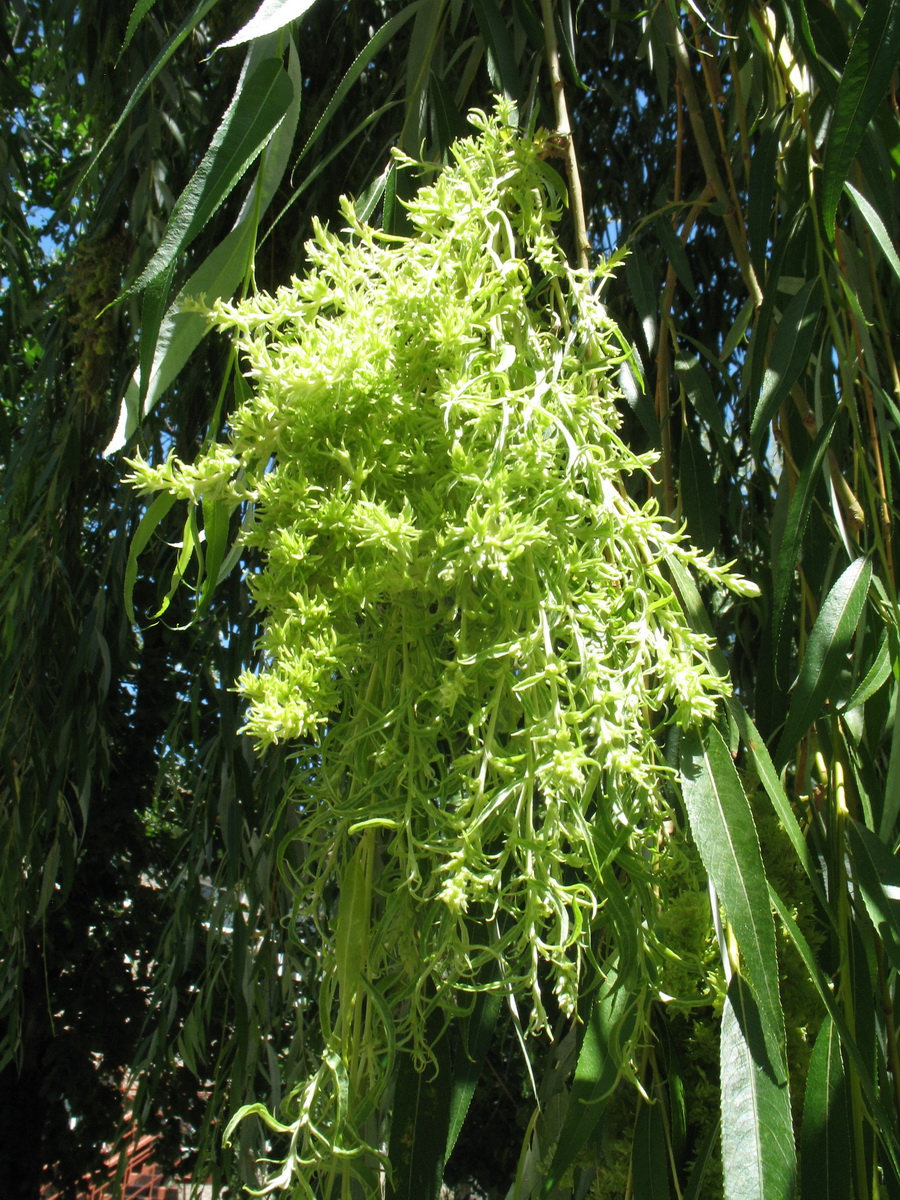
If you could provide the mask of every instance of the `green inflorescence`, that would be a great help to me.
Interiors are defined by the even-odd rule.
[[[570,268],[553,232],[566,196],[561,180],[545,159],[550,136],[519,137],[502,105],[495,116],[472,115],[478,136],[454,144],[451,164],[409,204],[410,237],[390,237],[360,221],[347,201],[342,235],[316,226],[307,273],[275,293],[213,308],[213,321],[236,337],[253,395],[231,418],[230,435],[194,463],[133,464],[136,484],[206,505],[253,506],[245,537],[262,564],[247,582],[264,617],[260,666],[239,681],[250,707],[246,726],[260,745],[308,738],[313,746],[295,772],[303,866],[295,866],[298,904],[321,925],[324,972],[318,1006],[326,1049],[319,1074],[298,1086],[280,1127],[292,1136],[280,1183],[364,1172],[373,1110],[389,1079],[393,1051],[402,1045],[427,1062],[432,1013],[453,1014],[482,986],[504,988],[528,1008],[531,1032],[547,1027],[547,987],[567,1014],[616,948],[596,932],[632,920],[631,937],[644,956],[641,896],[652,888],[669,775],[657,743],[665,725],[692,726],[709,718],[728,685],[708,664],[709,641],[692,629],[669,581],[668,562],[676,560],[713,585],[748,594],[751,587],[691,549],[651,503],[635,504],[622,485],[629,473],[650,471],[652,459],[633,455],[617,434],[617,377],[626,352],[596,293],[606,267],[590,274]]]

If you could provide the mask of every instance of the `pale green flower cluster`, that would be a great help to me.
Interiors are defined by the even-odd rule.
[[[543,156],[548,140],[520,138],[500,116],[471,118],[481,135],[455,144],[453,163],[410,204],[411,238],[388,237],[360,221],[346,202],[342,235],[316,227],[307,273],[276,293],[214,308],[214,321],[236,337],[253,395],[232,417],[229,439],[193,464],[134,465],[140,487],[254,507],[246,542],[259,550],[263,569],[247,581],[265,618],[261,667],[239,683],[250,704],[247,726],[261,745],[308,737],[315,745],[297,783],[309,905],[325,909],[326,880],[338,880],[365,831],[373,831],[371,922],[364,973],[394,1025],[391,1036],[427,1053],[423,1021],[436,996],[449,1010],[498,963],[493,979],[529,1000],[532,1029],[546,1024],[543,985],[549,980],[564,1010],[573,1011],[615,870],[620,880],[647,874],[667,805],[658,739],[665,724],[689,726],[710,718],[728,683],[708,665],[709,642],[690,627],[669,578],[670,561],[740,591],[750,588],[693,552],[651,502],[639,507],[624,491],[623,477],[653,464],[629,451],[618,436],[616,376],[626,352],[596,293],[597,278],[570,268],[553,232],[565,198],[561,180]]]

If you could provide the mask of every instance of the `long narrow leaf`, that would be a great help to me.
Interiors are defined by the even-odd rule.
[[[794,945],[806,969],[808,977],[815,987],[840,1036],[842,1045],[856,1073],[856,1079],[874,1119],[875,1130],[890,1159],[894,1172],[900,1176],[900,1148],[893,1119],[888,1114],[877,1093],[877,1088],[869,1067],[851,1032],[841,1008],[835,997],[831,982],[822,971],[812,951],[786,905],[770,886],[769,895],[771,904]]]
[[[738,729],[743,743],[755,767],[760,781],[773,806],[775,811],[816,894],[824,914],[833,922],[834,918],[818,872],[813,861],[806,839],[801,829],[764,742],[749,715],[736,698],[732,697],[727,701],[729,712]]]
[[[578,1059],[568,1107],[554,1154],[544,1180],[540,1196],[544,1200],[551,1196],[563,1176],[587,1144],[598,1124],[618,1080],[636,1021],[636,1006],[624,987],[615,987],[595,1002],[587,1026]]]
[[[804,465],[792,496],[775,566],[773,617],[773,643],[777,654],[781,644],[781,632],[797,564],[800,558],[802,545],[822,467],[834,429],[839,408],[836,406],[830,418],[819,431],[812,452]]]
[[[155,498],[144,514],[131,541],[124,579],[124,601],[126,614],[131,624],[136,624],[133,602],[133,591],[137,576],[138,559],[152,536],[175,502],[175,496],[163,492]]]
[[[860,215],[872,234],[896,277],[900,280],[900,260],[883,221],[877,211],[869,202],[850,182],[846,180],[844,187]]]
[[[820,714],[846,659],[863,610],[872,574],[870,559],[860,557],[848,567],[832,587],[821,608],[808,642],[775,760],[776,766],[783,766],[797,743]]]
[[[641,1103],[635,1127],[632,1154],[633,1200],[670,1200],[671,1194],[669,1175],[668,1150],[666,1139],[666,1127],[660,1103],[651,1104]]]
[[[895,970],[900,970],[900,861],[876,835],[859,822],[847,820],[848,837],[847,842],[854,874],[871,920],[881,939],[886,956]]]
[[[485,1061],[503,1003],[503,997],[500,992],[483,992],[478,995],[472,1012],[464,1026],[465,1040],[458,1048],[454,1063],[449,1110],[449,1121],[445,1157],[449,1158],[463,1126],[467,1112]]]
[[[139,101],[167,63],[192,31],[216,4],[219,0],[201,0],[162,49],[132,92],[122,112],[102,144],[96,152],[80,178],[76,190],[80,189],[87,177],[93,170]]]
[[[198,299],[210,305],[216,299],[232,296],[246,274],[257,239],[259,219],[267,210],[288,166],[300,112],[302,78],[295,46],[290,43],[287,68],[294,87],[293,101],[265,152],[256,177],[245,198],[234,227],[198,267],[163,316],[150,354],[149,348],[154,324],[149,320],[142,328],[142,348],[146,337],[147,354],[126,389],[116,430],[105,451],[107,455],[121,449],[182,369],[209,329],[205,314],[184,309],[185,298]],[[142,397],[142,381],[147,382]]]
[[[767,1042],[784,1047],[784,1023],[778,991],[778,967],[773,919],[768,901],[767,885],[758,839],[750,808],[730,753],[719,731],[712,725],[703,740],[695,730],[686,736],[682,749],[683,792],[693,837],[735,934],[744,972],[756,994]],[[783,1083],[785,1067],[776,1060],[772,1066]]]
[[[840,82],[824,152],[822,218],[827,235],[833,239],[839,197],[867,127],[886,93],[900,53],[900,0],[867,0]]]
[[[793,1137],[790,1097],[787,1081],[772,1070],[771,1049],[754,996],[746,980],[736,974],[730,983],[723,1011],[720,1055],[722,1146],[726,1200],[794,1200],[796,1188],[796,1158]]]
[[[157,251],[126,295],[141,291],[163,275],[214,214],[268,142],[286,113],[294,95],[293,83],[277,58],[268,57],[258,64],[248,78],[242,76],[232,100],[197,170],[176,203]]]
[[[256,14],[230,39],[220,44],[219,50],[255,40],[279,31],[287,25],[303,16],[316,0],[264,0]]]
[[[848,1110],[847,1083],[842,1060],[839,1037],[833,1021],[826,1016],[818,1033],[810,1061],[805,1091],[800,1150],[801,1174],[801,1200],[844,1200],[852,1195],[851,1182],[852,1146]]]
[[[751,424],[751,443],[755,454],[759,456],[768,426],[806,366],[811,352],[821,311],[821,285],[817,278],[807,282],[790,301],[777,327],[759,398],[754,411]]]
[[[411,1052],[401,1053],[396,1082],[389,1151],[391,1171],[386,1192],[387,1200],[438,1200],[441,1187],[450,1111],[450,1091],[451,1067],[447,1035],[437,1037],[431,1048],[436,1060],[435,1065],[417,1071]]]

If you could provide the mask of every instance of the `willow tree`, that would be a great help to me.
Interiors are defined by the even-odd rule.
[[[900,1188],[896,1036],[897,630],[892,540],[899,383],[891,336],[897,317],[897,17],[892,4],[657,5],[578,14],[568,5],[420,0],[402,8],[265,3],[257,14],[208,0],[186,17],[158,1],[116,28],[92,9],[24,6],[7,22],[10,111],[31,112],[34,83],[56,125],[9,120],[11,244],[18,254],[1,306],[14,354],[4,374],[4,820],[6,1078],[33,1099],[78,1026],[61,931],[101,941],[135,1007],[123,1045],[68,1046],[111,1086],[130,1068],[139,1120],[184,1115],[199,1167],[221,1180],[264,1178],[263,1155],[283,1160],[285,1186],[351,1196],[382,1176],[395,1195],[425,1196],[466,1172],[514,1195],[890,1196]],[[517,146],[536,148],[532,220],[556,231],[528,244],[521,200],[498,202],[459,275],[485,319],[420,346],[411,330],[430,310],[425,277],[408,293],[407,339],[383,358],[388,280],[431,252],[435,277],[457,260],[426,221],[473,106],[489,112],[500,94]],[[313,386],[305,346],[334,369],[344,343],[400,379],[429,368],[457,390],[442,400],[447,427],[412,409],[395,426],[289,409]],[[548,721],[551,675],[569,697],[598,670],[638,592],[663,633],[632,625],[635,676],[654,689],[631,779],[615,774],[613,722]],[[26,217],[51,143],[66,166],[49,188],[70,267],[40,261]],[[537,572],[592,631],[548,608],[543,645],[527,623],[535,546],[569,564]],[[691,709],[661,684],[677,643],[707,681]],[[652,550],[596,549],[613,503],[624,530],[653,517]],[[343,267],[366,249],[380,265],[353,309],[334,302]],[[321,1069],[353,1104],[320,1130],[309,1084]],[[425,460],[464,472],[425,522]],[[504,1120],[513,1161],[475,1151],[485,1116]],[[125,455],[166,490],[148,504],[122,484]],[[417,597],[414,634],[400,629],[396,594],[405,584]],[[365,703],[346,703],[368,660],[382,663]],[[502,1112],[491,1069],[500,1055],[514,1087]],[[726,563],[761,590],[738,598],[724,587]],[[463,598],[453,562],[490,574]],[[389,942],[377,916],[404,910],[403,931]],[[416,875],[417,854],[437,848],[446,866]],[[210,315],[239,334],[236,347],[210,332]],[[415,820],[389,810],[410,787]],[[360,314],[325,344],[338,310]],[[452,322],[451,290],[429,318]],[[118,862],[104,894],[96,863]],[[59,1094],[78,1112],[72,1070]],[[408,511],[393,490],[403,460]],[[456,192],[460,228],[475,209]],[[86,1149],[105,1134],[82,1120]],[[222,1128],[243,1107],[229,1150]],[[67,77],[85,104],[67,109]],[[38,1102],[30,1122],[54,1129]],[[348,379],[340,397],[369,395]]]

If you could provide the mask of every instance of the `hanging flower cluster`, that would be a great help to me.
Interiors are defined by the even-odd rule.
[[[426,1017],[435,1008],[449,1012],[487,979],[525,1001],[533,1031],[545,1026],[548,982],[565,1012],[573,1012],[586,966],[596,967],[595,930],[621,918],[607,911],[613,894],[627,907],[629,881],[645,880],[667,806],[659,741],[664,725],[690,726],[709,718],[728,685],[708,664],[708,640],[691,629],[670,581],[672,563],[745,595],[751,587],[691,549],[651,502],[640,506],[624,491],[623,478],[653,466],[619,440],[616,379],[626,352],[595,291],[598,277],[570,268],[554,234],[565,188],[545,157],[550,136],[518,137],[502,107],[496,116],[472,115],[479,136],[455,143],[452,163],[409,204],[410,237],[388,236],[360,221],[346,201],[342,234],[316,227],[307,273],[276,293],[214,307],[213,320],[236,337],[253,393],[231,419],[230,436],[193,463],[133,464],[136,484],[191,500],[253,507],[245,542],[258,551],[262,569],[247,581],[264,618],[260,666],[239,681],[250,705],[247,726],[261,747],[286,739],[312,742],[296,773],[303,861],[297,882],[299,902],[321,922],[326,979],[319,1005],[327,1048],[319,1078],[298,1089],[293,1158],[301,1174],[338,1143],[334,1114],[361,1130],[366,1104],[353,1116],[353,1096],[376,1095],[385,1083],[385,1048],[404,1043],[427,1057]],[[344,1108],[332,1099],[348,1083]]]

